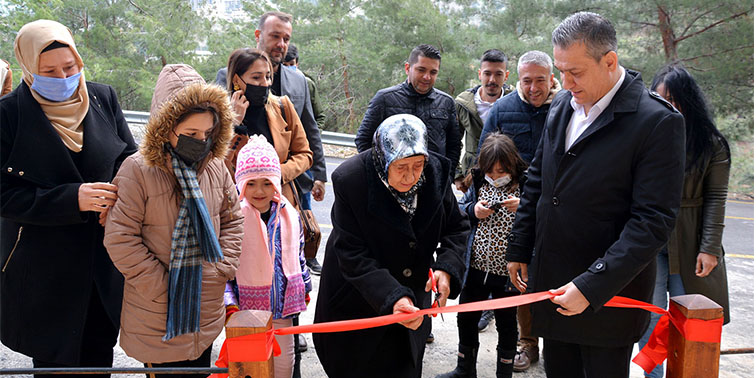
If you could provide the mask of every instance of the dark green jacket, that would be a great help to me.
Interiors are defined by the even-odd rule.
[[[475,93],[480,87],[480,85],[467,89],[456,97],[455,102],[458,123],[461,136],[464,132],[464,152],[456,169],[455,175],[455,179],[462,178],[474,164],[477,154],[477,149],[480,137],[484,124],[478,113],[474,100]],[[503,87],[503,92],[502,97],[513,91],[514,87],[505,83]]]
[[[315,82],[307,73],[305,76],[310,94],[311,104],[313,112],[314,117],[317,125],[320,130],[324,130],[326,117],[321,105],[319,96]]]
[[[714,138],[712,151],[707,155],[702,157],[701,169],[695,169],[685,174],[682,193],[682,200],[677,219],[668,244],[670,273],[680,274],[686,294],[701,294],[713,300],[724,308],[725,323],[729,322],[729,306],[727,278],[722,238],[724,226],[725,209],[731,160],[725,144],[717,138]],[[696,277],[695,271],[698,252],[704,252],[718,257],[718,264],[707,277]]]

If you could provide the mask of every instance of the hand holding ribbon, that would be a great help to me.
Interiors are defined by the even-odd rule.
[[[479,311],[514,307],[555,298],[562,289],[462,304],[453,306],[445,306],[418,310],[406,296],[397,301],[394,314],[361,319],[347,320],[296,326],[270,330],[264,333],[227,339],[215,366],[228,367],[228,361],[265,361],[272,354],[280,353],[272,335],[281,335],[307,333],[319,333],[353,331],[399,323],[403,325],[422,321],[423,316],[444,313]],[[628,298],[616,296],[606,303],[605,307],[633,308],[642,309],[664,315],[657,324],[648,343],[632,361],[648,372],[666,359],[669,330],[669,325],[671,322],[684,338],[691,341],[720,343],[723,318],[711,320],[687,319],[674,307],[667,311],[651,304]],[[235,339],[249,343],[239,343],[233,354],[243,359],[229,358],[232,353],[226,350],[226,343]]]

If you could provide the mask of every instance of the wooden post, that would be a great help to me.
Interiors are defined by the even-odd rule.
[[[267,311],[245,310],[232,314],[226,326],[226,339],[230,338],[260,333],[264,333],[272,328],[272,313]],[[273,359],[272,355],[267,361],[247,362],[229,361],[229,378],[274,378]]]
[[[667,363],[667,378],[676,378],[693,377],[700,378],[718,378],[719,367],[720,343],[691,341],[684,339],[679,330],[670,323],[669,334],[669,345]],[[686,319],[715,320],[723,317],[723,308],[713,301],[699,294],[684,295],[671,298],[670,305],[676,307]]]

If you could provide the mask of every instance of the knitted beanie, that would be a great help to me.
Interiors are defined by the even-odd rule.
[[[272,182],[276,190],[277,196],[273,197],[276,202],[280,202],[281,188],[281,170],[278,156],[273,146],[269,144],[264,136],[260,135],[251,135],[248,142],[238,153],[235,177],[241,200],[245,199],[245,189],[249,181],[255,179],[266,178]]]

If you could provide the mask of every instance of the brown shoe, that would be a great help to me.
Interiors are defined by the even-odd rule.
[[[514,372],[523,372],[530,368],[531,364],[537,362],[539,359],[539,350],[537,345],[532,345],[522,343],[519,347],[516,355],[515,355],[513,367]]]

